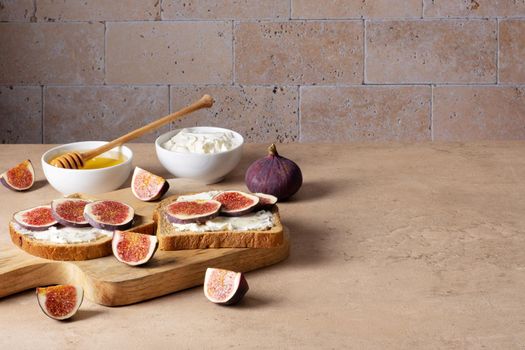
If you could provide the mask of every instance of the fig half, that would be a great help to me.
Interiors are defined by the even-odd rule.
[[[73,316],[79,308],[83,300],[83,290],[80,286],[70,285],[58,285],[54,286],[46,287],[36,289],[38,303],[43,312],[51,318],[58,320],[64,320]]]
[[[249,287],[243,273],[214,268],[208,268],[206,271],[204,285],[204,294],[211,302],[219,304],[230,305],[234,304],[240,301],[249,289]]]
[[[24,191],[29,189],[33,186],[35,177],[33,168],[32,164],[30,160],[26,160],[10,169],[0,175],[0,182],[6,187],[12,190],[17,191]]]
[[[91,226],[101,229],[113,231],[114,230],[123,230],[131,227],[134,216],[134,209],[130,206],[124,203],[112,200],[102,200],[88,203],[84,209],[84,216]]]
[[[51,208],[48,204],[44,206],[40,206],[20,211],[14,214],[13,219],[21,226],[29,230],[36,231],[42,231],[47,229],[52,226],[57,224],[57,222],[53,216]]]
[[[213,197],[214,200],[218,201],[222,204],[221,209],[221,213],[228,216],[240,216],[248,213],[252,211],[258,204],[260,199],[255,195],[249,194],[239,191],[225,191],[220,193]]]
[[[112,250],[114,255],[119,261],[132,266],[138,266],[147,263],[153,256],[158,246],[158,240],[156,236],[132,232],[125,232],[116,230],[112,240]]]
[[[136,167],[133,174],[132,178],[131,187],[132,192],[137,199],[144,201],[153,201],[159,199],[168,191],[169,187],[169,183],[163,178],[145,170],[138,167]]]
[[[172,223],[183,224],[199,222],[197,223],[203,223],[208,220],[215,218],[219,213],[221,207],[221,203],[215,200],[194,200],[192,201],[186,201],[174,202],[168,205],[166,209],[166,218]]]
[[[87,204],[91,203],[91,201],[81,199],[73,198],[63,198],[54,200],[51,203],[52,214],[55,219],[61,224],[65,226],[78,227],[86,227],[90,225],[84,216],[84,209]]]

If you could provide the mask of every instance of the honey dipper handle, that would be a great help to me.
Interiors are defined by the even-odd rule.
[[[178,119],[188,114],[203,108],[208,108],[212,106],[214,101],[211,96],[206,94],[199,100],[192,104],[164,117],[142,127],[128,133],[102,146],[92,150],[82,153],[82,157],[84,161],[93,158],[115,147],[137,138],[170,122]]]

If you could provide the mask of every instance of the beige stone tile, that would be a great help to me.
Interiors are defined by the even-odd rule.
[[[169,114],[169,98],[168,87],[162,86],[122,87],[118,86],[91,86],[87,87],[46,87],[44,91],[44,143],[62,143],[86,140],[111,140],[148,123]],[[169,125],[139,138],[134,142],[152,142],[158,135],[169,130]],[[151,152],[155,152],[152,143]]]
[[[457,87],[451,86],[433,88],[433,115],[434,139],[440,141],[500,140],[525,139],[525,87],[506,87],[486,86],[482,87],[468,86]]]
[[[177,128],[193,126],[215,126],[229,128],[242,134],[246,142],[293,142],[298,140],[298,125],[297,106],[298,94],[297,87],[277,86],[256,87],[250,86],[203,86],[199,87],[171,87],[171,104],[174,111],[200,98],[203,94],[207,93],[214,97],[215,102],[213,107],[207,110],[198,111],[173,124],[173,128]]]
[[[80,84],[99,83],[103,82],[104,52],[104,24],[98,23],[0,23],[0,84]]]
[[[436,0],[424,0],[424,17],[496,17],[519,16],[525,16],[525,2],[521,0]]]
[[[315,21],[309,22],[296,21],[292,22],[262,22],[240,23],[236,25],[235,34],[235,70],[236,82],[243,84],[302,84],[325,83],[361,83],[363,70],[363,30],[361,21],[341,21],[333,22]]]
[[[287,19],[289,16],[289,0],[266,0],[262,1],[258,0],[188,0],[184,1],[176,0],[163,0],[162,5],[163,10],[162,15],[162,19],[265,19],[282,18]]]
[[[500,82],[520,83],[525,83],[525,20],[506,20],[500,22],[499,33],[500,50],[499,51],[499,78]]]
[[[420,17],[422,12],[422,4],[421,0],[392,1],[393,0],[365,0],[361,1],[349,0],[330,0],[326,1],[312,0],[291,0],[292,4],[292,18],[317,19],[357,18],[390,18],[394,17],[401,18],[409,18]]]
[[[451,83],[496,83],[496,62],[497,44],[496,21],[492,20],[417,20],[415,21],[395,21],[367,22],[366,29],[366,65],[365,81],[373,83],[438,83],[442,82]]]
[[[0,86],[0,143],[42,143],[42,92],[41,87],[17,86]]]
[[[34,21],[32,18],[34,10],[33,0],[0,0],[0,21],[20,21],[25,22]]]
[[[341,142],[364,141],[429,141],[431,137],[430,126],[430,112],[431,88],[426,86],[410,86],[368,87],[364,86],[346,87],[317,87],[301,87],[300,104],[301,136],[301,142]]]
[[[151,20],[160,19],[160,5],[159,0],[69,0],[65,1],[49,0],[36,0],[36,16],[38,21],[49,21],[53,22],[58,21],[100,21],[123,20]]]
[[[232,22],[207,22],[203,21],[191,22],[175,22],[107,23],[106,81],[110,83],[143,83],[160,84],[164,83],[181,84],[232,83]]]

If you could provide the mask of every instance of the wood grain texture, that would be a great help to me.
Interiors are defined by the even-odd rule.
[[[174,251],[158,251],[147,265],[140,267],[132,267],[119,262],[113,256],[83,261],[52,261],[30,255],[19,249],[11,248],[0,250],[0,298],[29,289],[45,285],[71,283],[81,285],[84,289],[86,298],[96,303],[108,306],[116,306],[132,304],[203,284],[205,272],[208,267],[215,267],[245,272],[274,264],[287,258],[289,251],[288,233],[285,228],[286,237],[283,244],[276,248],[241,248],[205,249]],[[110,198],[128,203],[134,207],[136,214],[133,231],[151,234],[155,233],[155,224],[150,220],[155,203],[147,203],[134,199],[129,188],[98,196],[97,199],[106,199]]]

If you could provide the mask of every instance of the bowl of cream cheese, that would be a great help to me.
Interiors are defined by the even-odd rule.
[[[180,178],[190,178],[208,184],[216,183],[220,181],[237,166],[241,159],[244,140],[240,134],[232,130],[218,127],[192,127],[181,129],[173,130],[158,137],[155,143],[157,157],[163,166],[173,175]]]

